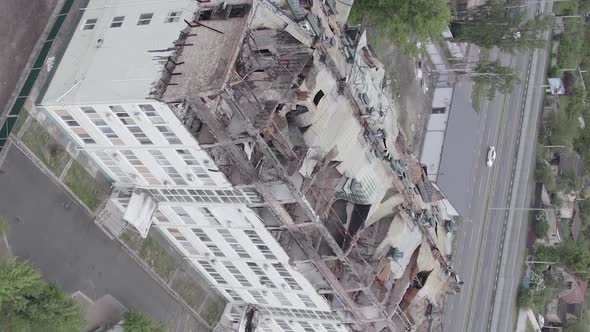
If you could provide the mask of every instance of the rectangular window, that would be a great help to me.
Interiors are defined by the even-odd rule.
[[[269,288],[277,288],[275,284],[270,280],[266,274],[258,264],[253,262],[247,262],[248,267],[259,277],[259,283]]]
[[[90,19],[86,19],[82,28],[82,30],[90,30],[94,29],[95,26],[97,22],[97,20],[96,18],[92,18]]]
[[[224,291],[233,299],[231,300],[238,301],[242,301],[242,299],[236,291],[232,289],[224,289]]]
[[[255,301],[259,304],[267,305],[268,303],[260,292],[256,290],[248,290],[249,294],[253,297]]]
[[[181,11],[171,11],[168,15],[166,19],[165,18],[165,23],[170,23],[177,22],[180,20],[181,16]]]
[[[300,294],[297,294],[297,295],[302,302],[303,302],[306,307],[315,308],[317,307],[313,301],[309,296]]]
[[[277,319],[275,319],[275,321],[284,332],[293,332],[293,331],[289,325],[283,320]]]
[[[110,25],[110,28],[114,28],[121,27],[123,23],[124,19],[124,16],[117,16],[115,17],[114,17]]]
[[[149,150],[149,152],[154,158],[164,172],[178,185],[186,185],[188,184],[179,172],[175,168],[171,166],[171,164],[163,154],[158,150]]]
[[[153,143],[148,137],[141,129],[124,109],[123,107],[118,105],[109,106],[109,108],[117,117],[120,121],[138,141],[141,145],[152,145]]]
[[[164,121],[158,114],[153,106],[149,104],[140,104],[138,106],[142,112],[146,115],[153,124],[161,124],[165,123]]]
[[[132,181],[123,170],[119,167],[117,162],[107,153],[102,151],[96,151],[95,154],[100,161],[116,176],[121,183],[126,184],[131,184]]]
[[[81,109],[85,114],[100,131],[106,136],[109,141],[115,145],[123,145],[124,143],[119,137],[102,118],[95,110],[93,107],[85,106],[87,107],[81,107]]]
[[[78,136],[84,143],[89,144],[95,144],[96,142],[88,133],[85,129],[81,127],[79,123],[71,116],[69,112],[64,109],[60,110],[56,110],[55,113],[71,128],[72,132]]]
[[[136,170],[149,184],[155,185],[159,185],[161,183],[157,179],[147,168],[131,150],[120,150],[121,153],[125,158]]]
[[[247,252],[238,242],[228,230],[224,229],[218,229],[217,231],[232,248],[238,255],[239,257],[244,258],[250,258],[250,256]]]
[[[282,305],[287,306],[292,306],[291,302],[288,299],[282,292],[273,292],[273,294],[279,301]]]
[[[182,144],[182,143],[179,138],[175,135],[169,127],[164,125],[157,125],[156,127],[158,130],[170,144]]]
[[[184,161],[201,183],[205,185],[215,185],[215,182],[211,178],[207,172],[205,166],[204,168],[201,164],[188,149],[177,149],[176,152]]]
[[[265,245],[263,241],[259,236],[256,231],[252,230],[245,230],[244,232],[248,237],[251,241],[258,249],[266,259],[275,260],[277,260],[276,256],[273,254],[269,247]]]
[[[235,267],[231,262],[225,261],[223,263],[224,266],[230,273],[242,286],[243,287],[252,287],[252,285],[244,275],[242,274],[240,270]]]
[[[229,284],[227,282],[208,261],[200,260],[198,261],[197,261],[206,272],[219,284],[225,285]]]
[[[292,290],[302,290],[302,289],[297,282],[292,276],[282,263],[273,263],[271,264],[276,271],[287,283]]]
[[[181,207],[175,206],[176,207],[172,207],[172,209],[179,217],[185,224],[197,224],[185,209]]]
[[[151,20],[153,16],[153,13],[146,13],[140,15],[137,25],[146,25],[150,24]]]

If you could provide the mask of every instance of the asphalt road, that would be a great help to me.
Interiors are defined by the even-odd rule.
[[[480,114],[473,112],[469,98],[471,94],[471,84],[466,81],[460,82],[456,87],[443,155],[438,183],[463,215],[463,221],[458,235],[454,265],[465,283],[463,292],[458,295],[449,297],[446,304],[444,326],[446,331],[514,331],[516,308],[516,292],[521,273],[524,251],[528,213],[517,208],[528,207],[530,193],[533,187],[531,179],[538,114],[542,95],[542,76],[547,56],[543,49],[511,56],[492,52],[491,56],[511,65],[519,71],[521,84],[516,86],[510,95],[498,96],[490,101],[485,101]],[[488,168],[485,164],[487,150],[490,145],[496,146],[498,156],[493,168]]]
[[[8,109],[11,94],[13,93],[38,41],[46,26],[50,21],[51,15],[59,1],[55,0],[28,1],[16,0],[1,0],[0,5],[0,46],[0,116],[3,110]]]
[[[9,224],[8,240],[13,254],[20,259],[29,261],[42,272],[44,278],[48,281],[56,282],[70,294],[79,290],[95,300],[106,294],[111,294],[126,306],[132,306],[149,314],[156,319],[170,322],[171,331],[210,331],[197,320],[150,276],[121,248],[104,234],[83,211],[23,154],[16,147],[11,146],[0,169],[0,213]]]

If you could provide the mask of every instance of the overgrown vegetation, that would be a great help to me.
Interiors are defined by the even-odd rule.
[[[546,46],[546,41],[543,37],[543,32],[547,30],[551,25],[553,21],[552,17],[548,16],[537,16],[531,19],[526,19],[526,11],[521,9],[519,0],[510,0],[506,1],[488,1],[483,5],[467,10],[463,19],[452,22],[451,28],[456,40],[471,43],[486,48],[497,47],[506,52],[513,52],[523,49],[538,48]]]
[[[417,40],[438,39],[442,38],[441,34],[452,18],[447,0],[356,0],[353,5],[348,22],[367,25],[375,34],[387,34],[395,45],[408,54],[418,53]]]
[[[21,263],[14,260],[2,260],[0,264],[0,331],[30,332],[43,331],[51,332],[78,331],[83,327],[84,322],[81,309],[77,302],[67,295],[56,284],[47,284],[41,280],[40,274],[27,263]]]
[[[577,241],[566,237],[562,242],[555,246],[540,246],[536,251],[536,255],[537,259],[545,261],[555,262],[567,268],[571,271],[575,271],[577,274],[584,275],[590,273],[590,252],[587,241],[583,237],[579,237]]]
[[[538,238],[542,238],[546,237],[549,228],[549,224],[548,222],[546,213],[544,211],[540,211],[540,212],[536,214],[535,221],[535,233]]]
[[[124,332],[164,332],[168,330],[165,324],[161,322],[157,322],[144,313],[134,308],[129,308],[126,312],[124,316],[124,325],[123,323]]]

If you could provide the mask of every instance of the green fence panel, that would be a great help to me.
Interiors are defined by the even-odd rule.
[[[19,97],[24,96],[28,96],[35,82],[37,77],[41,70],[40,68],[36,69],[32,69],[25,82],[19,94]]]
[[[33,68],[40,69],[43,65],[48,54],[53,43],[52,41],[46,41],[40,51],[33,66]]]
[[[55,22],[47,38],[47,40],[51,40],[55,39],[63,23],[67,17],[67,15],[61,15],[57,17]]]
[[[74,0],[66,0],[59,14],[61,15],[66,14],[68,13],[72,6],[74,2]]]
[[[13,115],[18,116],[18,115],[20,112],[26,101],[27,97],[18,97],[13,105],[13,106],[10,111],[9,115]]]

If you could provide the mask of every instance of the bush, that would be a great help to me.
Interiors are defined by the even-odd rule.
[[[532,294],[530,289],[520,286],[518,290],[517,297],[517,302],[519,307],[529,307],[533,304],[533,299]]]
[[[536,216],[535,221],[535,233],[538,238],[544,238],[548,235],[547,234],[549,228],[549,224],[547,220],[547,217],[544,211],[540,211]]]

